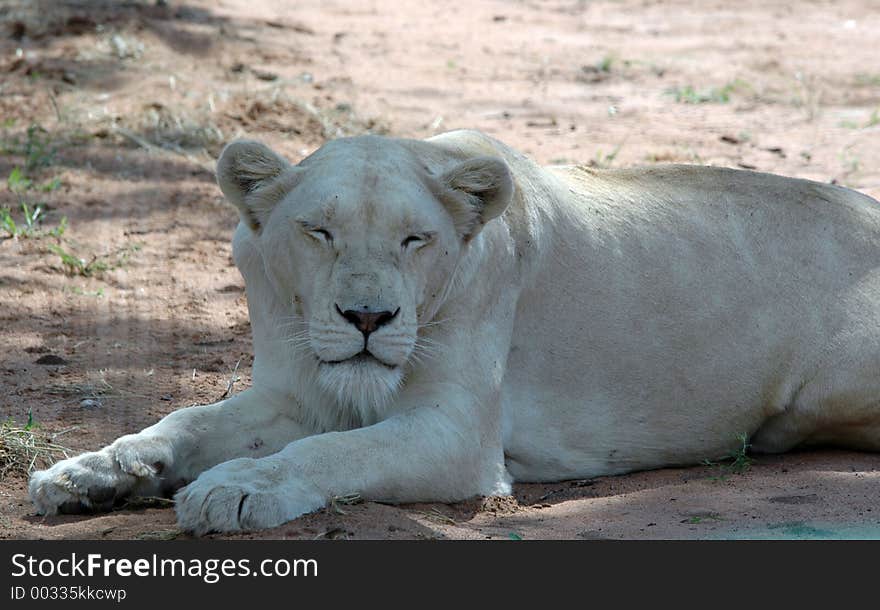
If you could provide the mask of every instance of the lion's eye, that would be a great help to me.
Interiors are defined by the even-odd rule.
[[[332,242],[333,238],[330,232],[324,229],[316,229],[312,231],[312,233],[319,236],[327,242]]]
[[[418,248],[424,246],[430,241],[432,234],[426,233],[424,234],[414,234],[409,236],[402,241],[401,245],[404,249],[409,248]]]
[[[310,225],[302,224],[304,231],[311,237],[317,240],[326,242],[327,243],[332,243],[333,237],[331,233],[325,229]]]

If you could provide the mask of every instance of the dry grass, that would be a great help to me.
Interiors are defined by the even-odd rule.
[[[330,507],[335,513],[342,515],[348,515],[347,511],[341,508],[341,506],[348,506],[363,503],[363,498],[358,493],[353,493],[351,494],[334,496],[331,500]]]
[[[0,479],[10,474],[27,475],[35,469],[50,467],[57,459],[69,457],[68,449],[54,442],[57,435],[50,435],[42,433],[38,425],[34,424],[29,414],[29,421],[25,426],[18,425],[11,417],[0,425]]]
[[[442,513],[436,508],[431,508],[431,510],[427,512],[420,511],[417,514],[432,522],[444,525],[457,525],[457,522],[452,518]]]
[[[215,160],[227,142],[240,137],[259,137],[271,133],[301,139],[308,145],[317,146],[332,138],[370,133],[385,134],[390,130],[384,123],[361,119],[348,104],[341,104],[328,108],[319,108],[286,92],[284,83],[254,91],[218,92],[209,96],[210,104],[190,109],[180,104],[150,103],[140,111],[125,116],[83,123],[78,126],[83,131],[96,133],[105,131],[135,145],[155,154],[169,154],[181,156],[213,173]]]

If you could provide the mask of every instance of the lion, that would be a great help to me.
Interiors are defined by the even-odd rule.
[[[256,141],[234,141],[223,150],[216,169],[220,189],[241,215],[233,240],[234,259],[245,280],[255,355],[252,387],[216,404],[179,409],[145,430],[32,474],[28,492],[39,514],[107,509],[129,496],[173,495],[180,528],[198,534],[271,528],[325,506],[333,497],[352,493],[380,502],[452,501],[511,492],[511,483],[581,479],[698,462],[731,453],[744,433],[754,451],[774,453],[821,443],[874,451],[880,447],[880,212],[877,201],[846,188],[755,172],[683,165],[614,170],[569,166],[542,167],[488,135],[465,129],[418,141],[369,135],[332,140],[295,166]]]

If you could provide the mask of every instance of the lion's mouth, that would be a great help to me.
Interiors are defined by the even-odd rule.
[[[388,363],[378,358],[366,349],[351,357],[340,360],[319,360],[321,364],[335,366],[333,365],[348,364],[356,365],[365,364],[378,364],[389,369],[396,369],[397,365]]]

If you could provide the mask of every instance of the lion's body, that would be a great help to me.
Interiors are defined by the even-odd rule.
[[[541,204],[548,221],[531,255],[539,259],[520,296],[504,387],[505,449],[509,471],[519,480],[584,477],[702,461],[731,453],[744,433],[760,451],[783,451],[801,443],[824,442],[880,449],[880,208],[874,200],[845,189],[751,172],[685,166],[605,172],[563,167],[550,171],[564,183],[556,205]]]
[[[197,532],[271,526],[317,508],[334,495],[353,492],[382,501],[449,500],[506,491],[510,482],[581,478],[716,458],[732,451],[744,433],[758,451],[783,451],[800,444],[829,443],[880,450],[880,212],[875,201],[847,189],[758,173],[684,166],[612,171],[540,166],[480,133],[464,131],[419,141],[360,138],[332,143],[295,168],[251,142],[225,152],[218,171],[222,189],[243,215],[234,240],[235,259],[246,280],[255,347],[254,388],[218,405],[183,409],[141,433],[34,475],[30,492],[41,512],[64,510],[71,502],[93,507],[132,493],[157,493],[190,482],[177,496],[180,524]]]

